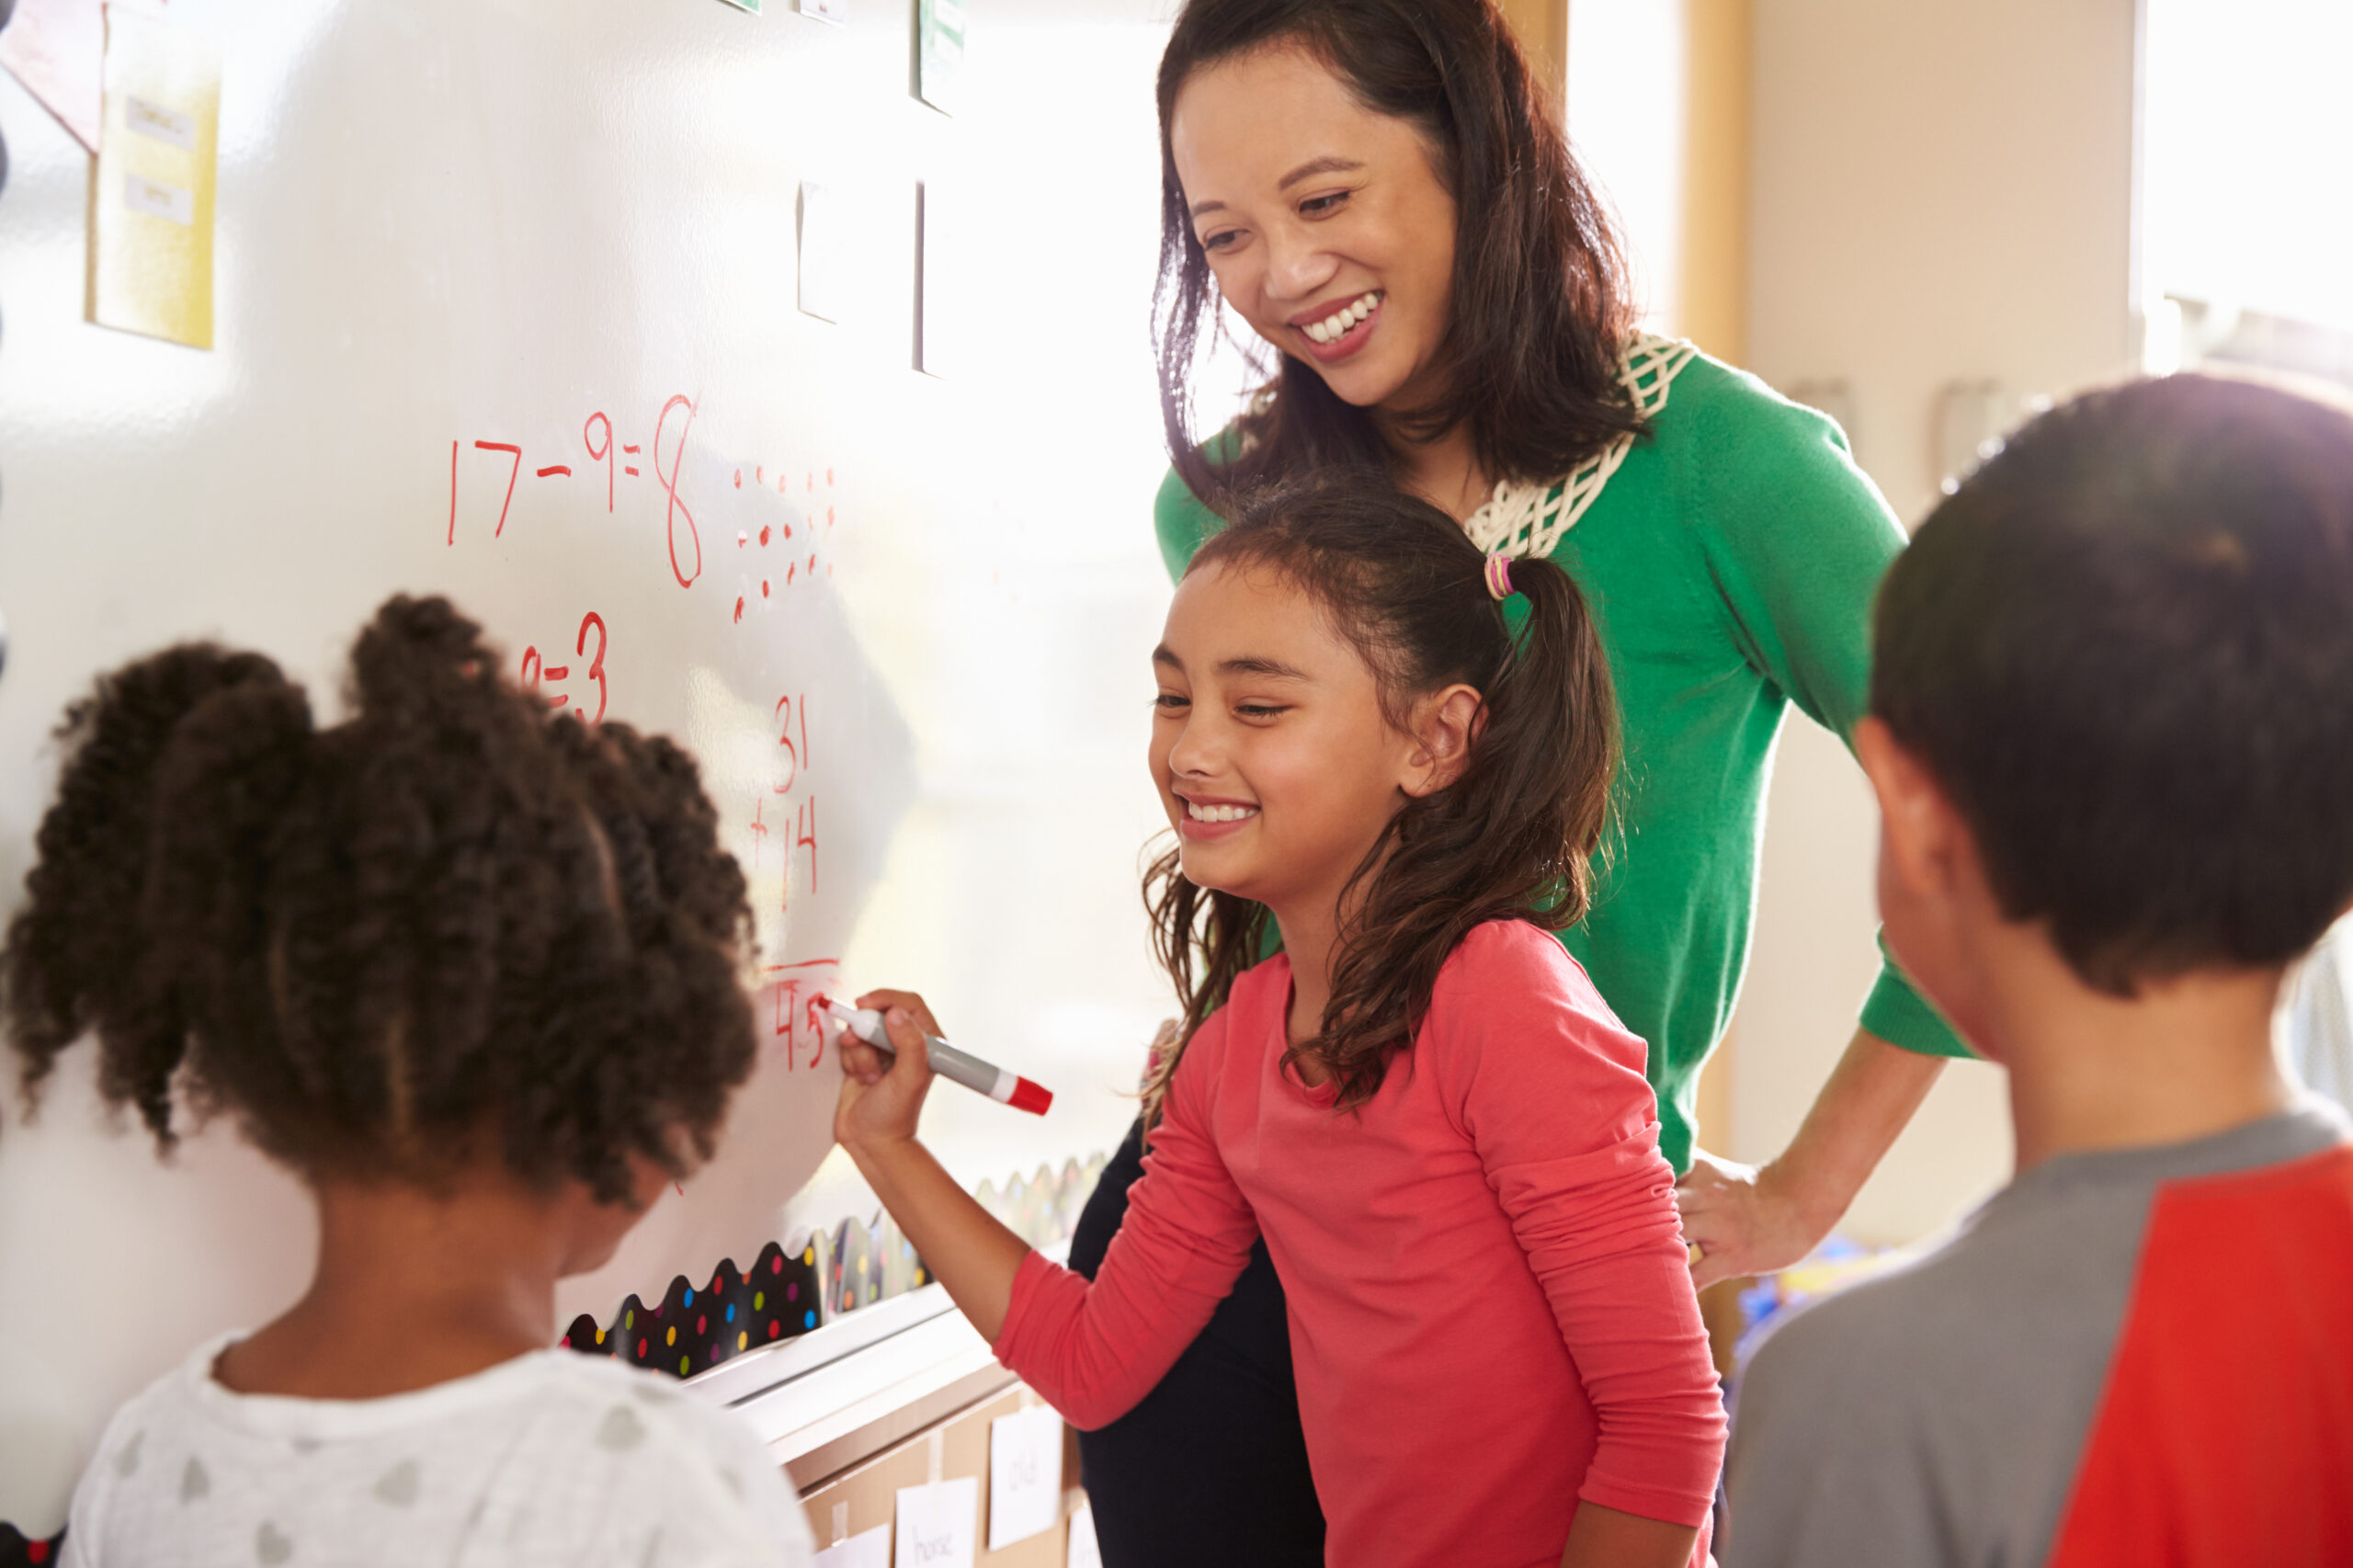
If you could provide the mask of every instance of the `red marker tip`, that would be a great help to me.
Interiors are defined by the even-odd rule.
[[[1052,1100],[1052,1093],[1023,1076],[1017,1079],[1009,1103],[1014,1108],[1042,1116],[1047,1113]]]

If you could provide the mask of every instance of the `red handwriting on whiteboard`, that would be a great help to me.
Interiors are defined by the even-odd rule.
[[[797,700],[790,694],[779,699],[773,711],[779,733],[779,746],[783,754],[783,772],[781,780],[771,785],[772,793],[785,794],[790,792],[806,763],[808,753],[807,699],[805,694]],[[797,711],[798,744],[794,741]]]
[[[792,873],[797,855],[806,851],[806,890],[813,897],[818,891],[818,846],[816,816],[817,803],[813,796],[795,802],[792,832],[786,842],[786,858],[783,892],[779,906],[780,912],[789,912],[792,892]]]
[[[599,464],[607,469],[608,515],[618,512],[619,479],[651,477],[661,494],[665,551],[673,579],[683,588],[694,585],[705,573],[701,524],[686,491],[687,448],[700,408],[695,398],[675,393],[659,407],[649,441],[621,442],[612,415],[602,410],[591,412],[580,428],[588,477]],[[797,502],[786,465],[779,464],[774,493],[790,511],[746,518],[735,535],[739,549],[749,549],[756,535],[764,557],[746,570],[747,590],[733,597],[731,617],[740,623],[751,604],[770,602],[802,577],[816,577],[824,544],[836,520],[834,468],[822,469],[827,494],[817,495],[818,468],[804,467]],[[502,539],[511,517],[520,475],[528,465],[536,481],[574,478],[577,472],[571,460],[545,461],[551,454],[528,455],[518,443],[476,438],[472,449],[506,458],[509,466],[495,520],[482,513],[491,539]],[[452,438],[444,543],[454,548],[460,529],[460,455],[468,440]],[[767,495],[767,462],[754,463],[751,496]],[[745,492],[744,470],[733,471],[732,490]],[[728,498],[737,509],[758,502]]]
[[[802,789],[810,765],[808,700],[805,694],[789,694],[779,699],[772,712],[779,759],[767,791],[756,800],[750,826],[755,870],[759,869],[771,836],[777,838],[782,848],[779,913],[789,915],[797,881],[812,896],[818,891],[818,846],[817,808],[813,796]],[[767,815],[772,805],[779,815],[772,824]]]
[[[592,460],[606,462],[608,469],[608,510],[610,514],[615,508],[616,482],[615,470],[615,442],[612,425],[608,416],[600,411],[590,415],[583,429],[584,444]],[[602,428],[600,437],[597,428],[600,425]]]
[[[547,664],[535,644],[526,648],[517,676],[526,692],[537,692],[555,709],[572,706],[591,723],[600,722],[605,714],[608,694],[604,668],[609,636],[603,616],[592,610],[582,619],[574,642],[574,658],[582,663]],[[551,697],[542,686],[561,686],[570,682],[573,690],[557,689]],[[596,704],[591,711],[584,690],[593,690]]]
[[[699,534],[693,517],[677,494],[678,483],[685,460],[686,443],[697,411],[694,403],[683,395],[675,395],[664,406],[655,426],[654,465],[666,494],[665,529],[672,572],[681,588],[690,586],[702,570]],[[685,412],[668,474],[663,474],[661,465],[663,431],[675,409],[684,408]],[[680,566],[677,525],[683,516],[693,551],[694,568],[690,574]]]
[[[788,1072],[816,1067],[822,1059],[824,1040],[821,998],[828,994],[838,977],[839,959],[828,958],[763,967],[764,988],[771,993],[772,1034],[770,1050],[781,1056]]]

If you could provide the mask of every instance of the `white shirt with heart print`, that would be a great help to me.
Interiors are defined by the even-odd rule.
[[[216,1382],[210,1369],[235,1335],[216,1338],[123,1406],[111,1420],[73,1500],[61,1568],[325,1568],[389,1563],[513,1568],[610,1564],[629,1568],[805,1568],[814,1547],[796,1498],[753,1434],[732,1413],[699,1400],[659,1375],[566,1350],[540,1351],[437,1387],[377,1400],[330,1401],[238,1394]]]

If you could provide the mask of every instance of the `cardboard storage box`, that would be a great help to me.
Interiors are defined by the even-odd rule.
[[[978,1479],[975,1568],[1065,1568],[1069,1516],[1084,1496],[1078,1486],[1078,1458],[1074,1433],[1063,1427],[1063,1496],[1058,1525],[994,1553],[986,1550],[989,1499],[988,1470],[991,1423],[1037,1402],[1034,1395],[1017,1385],[960,1410],[934,1426],[814,1486],[801,1498],[819,1548],[893,1522],[899,1489],[970,1476]],[[935,1443],[938,1468],[934,1471]]]

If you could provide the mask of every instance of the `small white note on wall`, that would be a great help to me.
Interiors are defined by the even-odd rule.
[[[1095,1531],[1090,1503],[1083,1503],[1071,1517],[1066,1562],[1066,1568],[1102,1568],[1102,1562]]]
[[[813,1561],[815,1568],[892,1568],[892,1528],[885,1524],[848,1538],[817,1552]]]
[[[800,210],[798,304],[801,312],[830,322],[841,322],[846,284],[846,243],[839,194],[822,183],[803,180],[799,188]]]
[[[896,1494],[896,1533],[893,1568],[973,1568],[977,1547],[978,1479],[972,1476],[920,1486],[899,1489]]]
[[[955,192],[935,180],[919,185],[919,310],[916,368],[928,374],[945,379],[968,368],[970,357],[967,342],[972,320],[971,258],[962,204]]]
[[[990,1494],[988,1549],[993,1552],[1052,1528],[1059,1520],[1062,1492],[1063,1420],[1052,1408],[1041,1404],[992,1422],[990,1438]]]
[[[801,14],[840,24],[845,23],[847,17],[848,0],[800,0]]]

